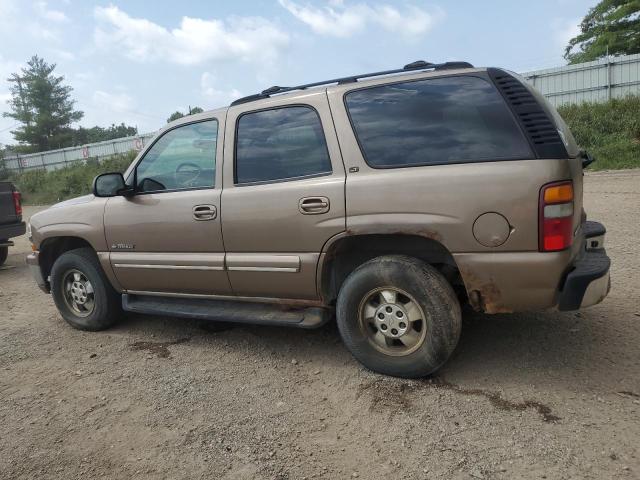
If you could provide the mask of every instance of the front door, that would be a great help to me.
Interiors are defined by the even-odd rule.
[[[110,260],[118,282],[127,292],[146,292],[159,294],[218,295],[230,295],[231,291],[224,265],[224,254],[220,218],[221,176],[216,164],[222,153],[222,137],[224,117],[183,123],[165,132],[154,141],[129,176],[128,183],[136,182],[138,193],[129,199],[121,196],[110,198],[106,204],[104,219],[106,240],[110,249]]]
[[[222,194],[222,224],[227,254],[226,263],[231,285],[237,296],[314,300],[318,298],[316,271],[323,246],[328,239],[345,230],[345,174],[325,91],[306,94],[303,104],[287,105],[287,100],[275,98],[260,109],[249,103],[231,107],[227,116],[224,169],[225,187]]]

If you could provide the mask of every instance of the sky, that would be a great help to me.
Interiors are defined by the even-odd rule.
[[[580,20],[597,1],[580,0],[483,0],[432,1],[352,0],[209,0],[153,0],[101,1],[83,0],[0,0],[0,112],[8,111],[9,75],[18,71],[34,53],[57,65],[56,71],[72,87],[77,109],[85,113],[79,124],[86,127],[124,123],[136,126],[141,134],[162,128],[171,112],[198,105],[206,110],[223,106],[238,97],[255,93],[273,85],[294,85],[353,74],[395,68],[420,59],[433,62],[464,60],[479,66],[499,66],[520,72],[563,65],[564,46],[577,33]],[[15,120],[0,116],[0,143],[11,144]]]

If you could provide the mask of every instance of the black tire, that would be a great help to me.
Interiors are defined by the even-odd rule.
[[[90,248],[80,248],[63,253],[54,263],[51,273],[51,290],[54,301],[63,318],[73,327],[80,330],[97,331],[112,327],[122,316],[121,295],[116,292],[105,275],[94,251]],[[79,272],[90,282],[93,289],[93,306],[90,312],[85,316],[79,315],[65,298],[64,283],[73,270]]]
[[[8,257],[8,247],[6,246],[4,247],[0,247],[0,266],[4,264],[6,261]]]
[[[461,310],[459,302],[452,288],[445,278],[433,267],[415,258],[404,256],[386,256],[373,259],[361,265],[348,276],[341,288],[337,302],[337,322],[343,342],[356,359],[369,369],[379,373],[406,378],[418,378],[433,374],[446,362],[453,352],[458,342],[461,330]],[[390,287],[407,293],[422,310],[426,332],[422,336],[421,343],[417,342],[414,350],[407,349],[407,354],[391,355],[377,349],[360,320],[361,307],[371,292]],[[399,340],[389,339],[384,342],[398,342]]]

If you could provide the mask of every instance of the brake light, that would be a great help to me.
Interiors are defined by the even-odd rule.
[[[22,215],[21,194],[19,191],[14,190],[12,193],[15,212],[17,216],[21,216]]]
[[[574,206],[573,201],[573,186],[571,181],[566,181],[549,184],[543,187],[541,191],[539,205],[539,247],[540,251],[558,251],[566,249],[572,245],[573,239],[573,230],[572,232]]]

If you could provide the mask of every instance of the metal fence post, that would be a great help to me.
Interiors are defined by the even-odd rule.
[[[607,99],[611,101],[612,95],[612,80],[611,76],[612,64],[608,55],[607,56]]]

